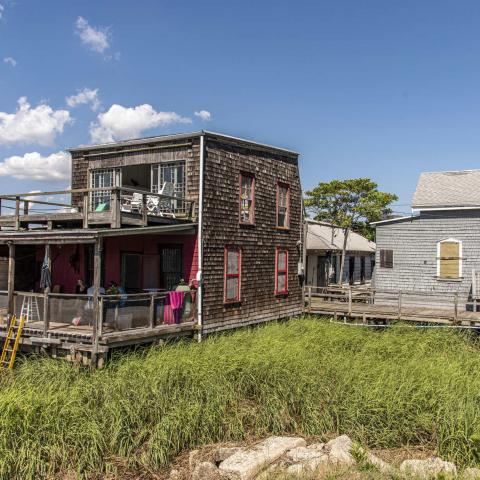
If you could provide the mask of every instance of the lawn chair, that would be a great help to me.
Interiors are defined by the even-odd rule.
[[[126,196],[122,197],[121,208],[121,212],[132,213],[137,213],[142,214],[143,210],[143,193],[134,192],[131,196]]]
[[[154,215],[161,216],[161,217],[168,216],[175,218],[175,214],[173,208],[173,202],[176,201],[172,199],[174,192],[174,184],[171,182],[164,182],[162,187],[158,194],[150,195],[147,196],[147,206],[148,212]]]

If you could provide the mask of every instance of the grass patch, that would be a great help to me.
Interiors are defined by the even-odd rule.
[[[346,433],[363,445],[372,448],[388,448],[422,444],[435,448],[438,454],[459,464],[476,465],[480,460],[480,349],[474,337],[446,330],[419,330],[399,326],[382,332],[344,326],[312,319],[303,319],[281,324],[273,324],[209,338],[201,344],[191,342],[156,348],[118,358],[103,370],[92,372],[52,359],[30,359],[21,361],[14,373],[0,377],[0,479],[28,479],[52,477],[65,472],[77,473],[80,478],[93,478],[98,474],[115,474],[119,468],[149,472],[164,468],[173,456],[184,450],[203,444],[277,434],[293,433],[324,438],[335,433]]]

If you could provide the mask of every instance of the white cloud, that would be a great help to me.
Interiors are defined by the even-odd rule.
[[[0,112],[0,144],[31,144],[36,143],[42,145],[51,145],[54,141],[57,134],[62,133],[65,125],[72,121],[69,112],[65,110],[53,110],[49,105],[41,104],[34,108],[29,104],[26,97],[21,97],[18,101],[19,106],[15,113]]]
[[[12,57],[6,57],[3,59],[4,63],[9,64],[14,67],[17,65],[17,61]]]
[[[210,121],[211,119],[211,114],[209,111],[203,110],[199,110],[201,111],[196,111],[195,110],[194,115],[200,118],[205,121]]]
[[[26,153],[22,156],[12,156],[5,159],[0,165],[0,176],[11,176],[18,179],[38,180],[63,181],[70,178],[71,167],[70,154],[60,151],[43,157],[39,152]]]
[[[93,51],[98,53],[102,53],[110,47],[109,40],[109,33],[107,28],[96,28],[91,26],[85,18],[79,16],[76,21],[75,26],[75,32],[80,38],[83,44],[84,44]]]
[[[161,127],[176,123],[180,123],[184,124],[191,123],[191,119],[180,115],[174,112],[165,112],[161,111],[157,112],[151,105],[145,104],[134,107],[124,107],[117,104],[113,104],[108,111],[99,114],[96,121],[91,123],[90,128],[90,133],[92,142],[97,143],[103,143],[130,138],[140,137],[143,131],[157,127]]]
[[[94,111],[98,110],[100,105],[100,101],[98,97],[98,89],[91,90],[93,89],[84,88],[83,90],[77,90],[76,94],[66,98],[66,102],[69,107],[73,108],[78,105],[85,104],[90,104],[91,109]]]

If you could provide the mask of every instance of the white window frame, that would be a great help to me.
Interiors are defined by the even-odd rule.
[[[459,279],[463,278],[463,241],[453,238],[447,238],[441,240],[437,242],[437,277],[446,280],[455,280],[455,278],[441,277],[440,274],[440,260],[441,262],[440,253],[440,247],[442,243],[457,243],[459,246]]]
[[[395,267],[395,250],[392,248],[381,248],[377,250],[379,251],[378,267],[384,269],[393,270]],[[392,267],[386,267],[381,265],[381,250],[388,250],[392,251]],[[376,260],[375,263],[376,265]]]
[[[172,200],[172,207],[176,213],[184,211],[186,207],[184,200],[186,196],[187,188],[187,163],[185,159],[180,159],[176,160],[168,161],[152,164],[151,167],[151,189],[152,193],[158,193],[162,186],[161,177],[163,174],[161,169],[175,164],[183,166],[183,183],[183,187],[181,188],[177,187],[179,182],[174,182],[174,196],[178,196],[179,200]],[[155,176],[155,169],[157,169]]]
[[[112,187],[119,187],[121,184],[121,170],[118,168],[99,168],[89,170],[89,184],[90,188],[94,188],[94,175],[103,172],[112,172],[113,182]],[[107,191],[99,192],[93,192],[93,190],[90,194],[90,209],[95,211],[94,207],[97,199],[105,199],[105,197],[111,196],[111,192]]]

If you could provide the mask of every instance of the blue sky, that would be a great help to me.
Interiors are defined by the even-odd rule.
[[[0,0],[0,147],[0,192],[54,189],[68,186],[68,159],[61,153],[64,148],[103,139],[118,139],[132,134],[149,135],[210,129],[300,151],[302,180],[305,189],[328,179],[370,176],[385,190],[399,194],[396,211],[406,211],[420,171],[480,168],[480,1],[386,1],[259,1],[128,1]]]

